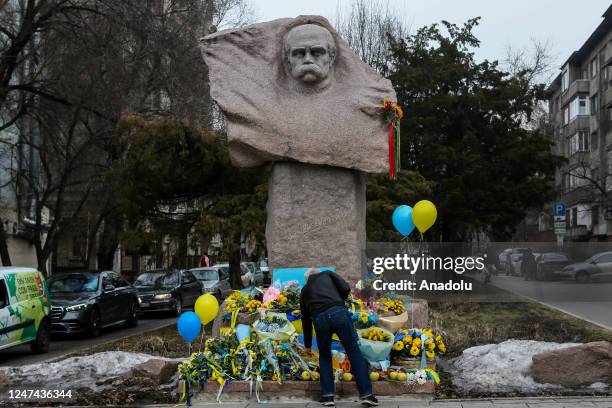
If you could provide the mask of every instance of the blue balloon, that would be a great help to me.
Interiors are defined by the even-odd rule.
[[[401,205],[394,210],[392,217],[392,221],[395,228],[402,236],[406,237],[415,229],[415,225],[412,219],[412,207],[405,205]]]
[[[197,338],[200,331],[201,326],[201,322],[199,317],[192,311],[188,311],[181,314],[178,320],[177,325],[179,334],[186,342],[190,343]]]

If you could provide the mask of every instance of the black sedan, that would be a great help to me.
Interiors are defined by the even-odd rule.
[[[541,254],[537,259],[537,267],[536,280],[550,280],[558,276],[560,271],[565,267],[575,262],[567,254],[558,252],[547,252]]]
[[[153,311],[169,311],[178,316],[181,314],[184,307],[192,307],[197,299],[202,293],[202,287],[200,283],[189,270],[178,271],[154,270],[140,274],[134,283],[140,299],[140,310],[144,312]]]
[[[88,272],[73,272],[55,275],[48,279],[48,284],[51,302],[51,329],[53,333],[86,333],[93,337],[98,336],[101,329],[124,323],[132,327],[138,325],[138,318],[139,304],[136,289],[120,276],[113,272],[109,271],[100,273]]]

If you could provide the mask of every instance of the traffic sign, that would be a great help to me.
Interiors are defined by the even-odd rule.
[[[565,204],[557,202],[558,203],[554,203],[553,208],[553,212],[555,216],[564,216],[565,218],[566,213],[566,209]]]

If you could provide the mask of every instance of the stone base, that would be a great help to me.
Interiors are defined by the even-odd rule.
[[[318,381],[287,381],[282,384],[274,381],[264,381],[263,390],[260,394],[261,399],[296,398],[312,399],[320,396],[320,385]],[[402,396],[417,395],[425,397],[433,395],[435,388],[435,384],[429,381],[422,385],[408,385],[403,383],[384,381],[372,382],[374,394],[378,396]],[[221,400],[245,400],[249,398],[249,383],[245,381],[235,381],[224,387]],[[215,401],[219,386],[217,382],[207,382],[203,391],[196,391],[195,400],[206,401]],[[336,395],[340,397],[345,396],[359,396],[355,381],[336,383]],[[255,400],[254,389],[251,399]],[[182,393],[182,385],[178,386]]]
[[[332,167],[283,162],[274,164],[268,191],[266,239],[269,261],[271,269],[293,267],[335,267],[339,274],[353,283],[360,279],[365,266],[366,210],[365,183],[363,175],[358,171]]]

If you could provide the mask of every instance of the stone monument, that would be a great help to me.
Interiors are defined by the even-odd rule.
[[[232,163],[239,167],[255,167],[274,161],[268,193],[266,237],[270,268],[324,266],[335,267],[340,274],[352,281],[358,280],[364,267],[365,227],[365,188],[363,172],[380,173],[388,171],[388,127],[383,118],[381,107],[384,99],[395,101],[395,93],[390,83],[361,60],[322,16],[300,16],[294,19],[286,18],[212,34],[202,39],[202,53],[209,72],[212,96],[226,117],[228,141]]]

